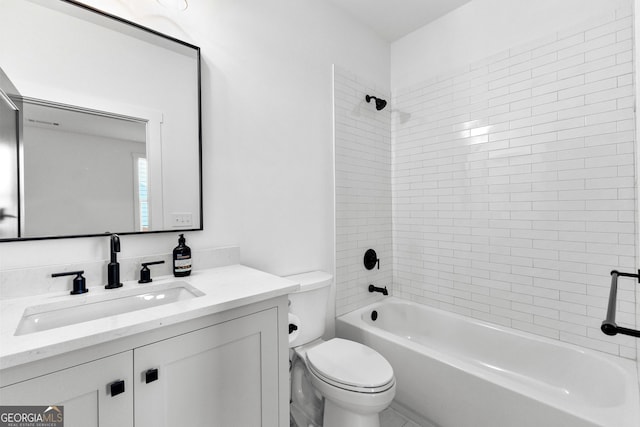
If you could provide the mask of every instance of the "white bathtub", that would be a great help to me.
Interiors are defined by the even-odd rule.
[[[640,427],[638,379],[634,362],[579,348],[575,346],[475,320],[393,297],[339,317],[336,322],[337,336],[363,343],[377,350],[392,364],[397,381],[397,392],[394,404],[418,417],[424,424],[442,427],[582,427],[590,426]],[[372,311],[377,311],[377,320],[371,321]]]

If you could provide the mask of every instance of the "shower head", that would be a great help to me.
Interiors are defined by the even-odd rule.
[[[387,101],[376,97],[374,96],[366,95],[365,99],[368,104],[373,98],[375,100],[376,108],[379,111],[383,109],[384,109],[387,104]]]

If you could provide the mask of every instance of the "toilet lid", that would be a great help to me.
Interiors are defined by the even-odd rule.
[[[312,369],[325,378],[342,385],[359,388],[379,388],[387,385],[394,380],[393,369],[386,359],[374,350],[359,343],[339,338],[335,338],[309,349],[306,354],[306,358]]]

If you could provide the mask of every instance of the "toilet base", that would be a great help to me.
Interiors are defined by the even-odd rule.
[[[323,427],[343,427],[347,426],[352,427],[380,427],[379,413],[367,414],[362,414],[346,410],[335,404],[330,400],[325,398],[324,411],[324,420]]]

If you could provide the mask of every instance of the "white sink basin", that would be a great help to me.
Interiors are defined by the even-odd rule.
[[[151,285],[133,289],[116,291],[116,296],[104,294],[94,296],[85,293],[81,298],[58,303],[50,303],[26,308],[14,335],[22,335],[56,328],[158,306],[203,296],[205,294],[185,282],[177,281],[155,285]]]

